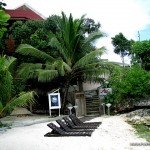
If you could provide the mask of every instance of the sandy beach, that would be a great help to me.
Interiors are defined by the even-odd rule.
[[[113,116],[109,117],[97,117],[91,120],[90,121],[90,122],[95,121],[102,121],[102,123],[99,127],[99,128],[94,131],[91,137],[44,137],[44,134],[51,131],[51,129],[47,126],[48,122],[40,123],[28,126],[18,127],[13,128],[8,130],[4,132],[0,132],[0,150],[150,150],[150,146],[132,146],[129,144],[136,143],[149,143],[144,139],[140,138],[136,135],[134,130],[131,125],[125,122],[123,117],[119,116]],[[55,123],[57,122],[53,121],[51,122]]]

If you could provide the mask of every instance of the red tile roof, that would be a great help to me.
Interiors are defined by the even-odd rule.
[[[12,10],[10,10],[6,9],[5,12],[11,16],[11,19],[22,19],[25,20],[23,19],[27,20],[25,19],[29,20],[27,19],[36,20],[44,20],[44,16],[43,18],[42,15],[41,15],[30,7],[24,4],[24,5],[21,6],[16,9]]]

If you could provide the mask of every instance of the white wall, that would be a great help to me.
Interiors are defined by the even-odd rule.
[[[87,81],[88,82],[83,82],[83,89],[84,91],[97,89],[101,84],[100,83],[96,83]]]

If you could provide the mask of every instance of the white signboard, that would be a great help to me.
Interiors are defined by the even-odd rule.
[[[48,94],[49,102],[49,108],[52,109],[60,109],[61,108],[60,97],[60,93],[50,93],[52,94]]]
[[[112,88],[102,88],[102,90],[101,88],[99,92],[100,98],[101,99],[103,99],[105,95],[106,96],[108,93],[112,93]]]

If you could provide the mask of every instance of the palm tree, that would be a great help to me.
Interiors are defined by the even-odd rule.
[[[17,58],[12,57],[8,57],[4,56],[2,57],[0,57],[0,117],[4,116],[5,114],[6,113],[10,111],[17,106],[25,106],[29,103],[33,103],[34,101],[34,93],[32,92],[21,92],[21,93],[17,95],[13,95],[13,78],[11,72],[14,67],[16,59]]]
[[[85,80],[98,80],[100,75],[109,70],[112,65],[105,61],[99,58],[105,50],[104,46],[98,50],[93,44],[96,40],[103,36],[103,33],[99,31],[92,33],[87,36],[83,34],[83,26],[84,16],[80,17],[82,18],[73,20],[71,13],[68,19],[64,13],[62,13],[62,18],[56,19],[59,31],[55,34],[51,34],[49,45],[54,48],[58,50],[59,54],[58,58],[54,58],[47,54],[31,46],[32,45],[23,44],[18,47],[16,51],[17,52],[23,55],[28,55],[36,58],[42,60],[43,64],[39,63],[34,64],[32,63],[22,64],[19,71],[19,75],[21,75],[25,78],[38,78],[38,82],[47,82],[52,80],[59,76],[63,76],[65,80],[63,101],[62,108],[63,110],[65,106],[68,89],[70,84],[73,79],[81,78]]]

